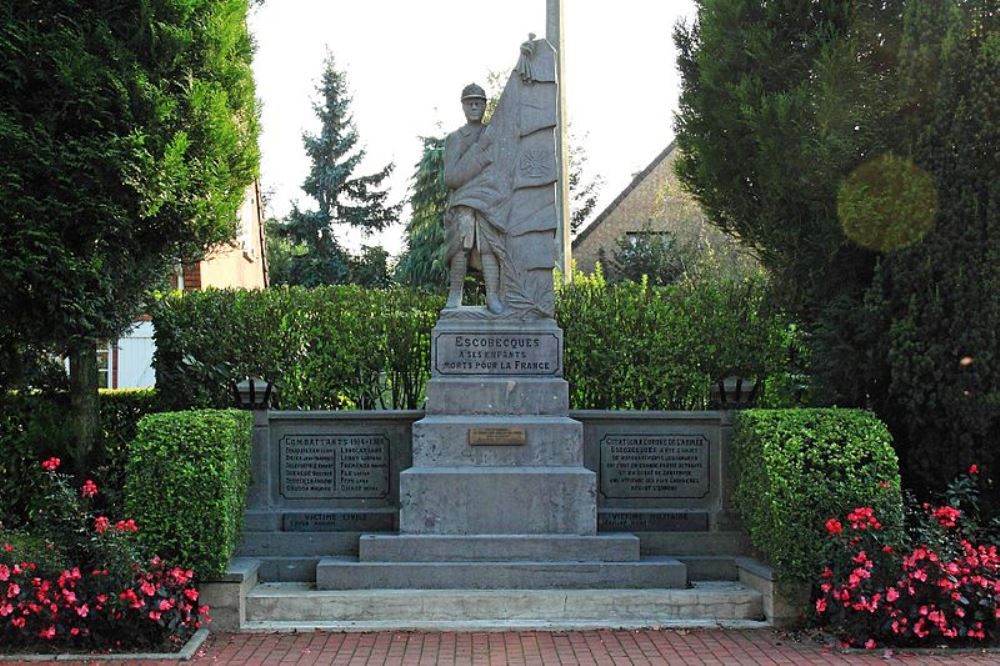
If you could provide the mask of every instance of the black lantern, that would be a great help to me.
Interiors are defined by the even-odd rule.
[[[234,385],[234,391],[238,408],[252,410],[265,410],[269,408],[271,400],[277,393],[273,382],[254,377],[248,377]]]

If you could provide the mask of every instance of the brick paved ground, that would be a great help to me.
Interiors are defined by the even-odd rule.
[[[780,632],[768,630],[662,630],[630,631],[466,633],[415,633],[395,632],[346,634],[323,632],[292,634],[213,634],[199,651],[193,664],[275,665],[282,666],[314,664],[361,665],[457,665],[461,664],[506,665],[580,664],[585,665],[645,665],[804,664],[973,664],[1000,664],[1000,653],[967,652],[940,655],[895,653],[878,650],[870,654],[843,654],[807,639],[801,641]],[[157,662],[142,662],[142,666],[151,666]]]

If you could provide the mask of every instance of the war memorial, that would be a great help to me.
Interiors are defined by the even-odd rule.
[[[423,411],[300,412],[265,410],[256,411],[253,469],[243,544],[225,580],[206,586],[218,628],[466,628],[659,626],[678,621],[756,626],[781,620],[781,604],[766,568],[746,556],[746,537],[731,509],[727,474],[732,422],[726,412],[571,412],[562,367],[563,337],[554,319],[553,267],[561,261],[561,133],[557,51],[551,40],[531,37],[521,48],[490,125],[482,125],[485,93],[472,83],[460,95],[468,123],[448,136],[445,146],[445,180],[451,193],[444,221],[452,291],[431,335],[431,374]],[[462,305],[462,283],[472,267],[481,270],[487,299],[484,306]]]

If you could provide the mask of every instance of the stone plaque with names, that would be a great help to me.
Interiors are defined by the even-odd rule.
[[[526,430],[522,427],[478,427],[469,429],[469,444],[475,446],[511,446],[524,445],[526,442]]]
[[[555,334],[543,331],[524,333],[503,331],[471,332],[435,331],[433,342],[434,373],[444,376],[484,375],[497,376],[547,376],[556,377],[561,375],[561,339]]]
[[[393,513],[387,512],[357,511],[351,512],[314,513],[287,513],[283,515],[282,527],[284,531],[295,532],[342,532],[365,531],[393,531],[395,527],[395,517]]]
[[[608,532],[635,531],[697,532],[708,531],[709,527],[709,517],[707,512],[695,512],[652,510],[637,511],[621,510],[599,510],[598,515],[598,530]]]
[[[702,435],[636,434],[607,434],[600,441],[601,491],[606,498],[700,499],[708,495],[710,487],[709,474],[709,440]]]
[[[369,499],[384,498],[389,495],[389,439],[383,435],[351,434],[322,435],[288,434],[279,440],[279,492],[285,499]]]

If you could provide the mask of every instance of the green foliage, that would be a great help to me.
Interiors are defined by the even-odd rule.
[[[250,375],[271,379],[279,386],[278,405],[291,409],[340,409],[388,407],[417,408],[422,404],[422,388],[429,376],[429,335],[444,300],[440,296],[406,290],[370,290],[351,285],[310,289],[298,287],[252,291],[205,291],[165,296],[153,308],[157,350],[154,362],[160,394],[165,404],[173,408],[233,405],[229,381]]]
[[[1000,78],[1000,17],[993,2],[978,0],[847,2],[837,0],[760,3],[755,0],[702,0],[697,25],[676,31],[684,89],[677,126],[682,155],[677,171],[714,223],[754,247],[774,276],[777,290],[808,333],[820,386],[827,403],[870,407],[890,426],[909,486],[940,491],[947,480],[974,462],[991,473],[1000,462],[994,443],[1000,436],[1000,367],[994,350],[1000,349],[1000,245],[992,240],[1000,234],[1000,127],[995,116]],[[996,491],[983,502],[996,506],[1000,500]]]
[[[599,271],[590,279],[576,274],[571,284],[560,287],[557,294],[557,319],[565,334],[564,373],[571,386],[570,403],[575,408],[610,409],[705,409],[708,405],[711,383],[732,373],[784,386],[788,381],[788,328],[784,316],[766,309],[766,283],[760,274],[741,281],[723,279],[685,280],[667,288],[652,288],[645,282],[607,285]],[[781,399],[776,391],[771,393],[775,400]]]
[[[251,41],[245,23],[247,0],[189,0],[182,3],[153,0],[108,10],[101,4],[29,0],[3,4],[0,15],[0,198],[4,203],[0,227],[0,309],[4,314],[0,327],[15,332],[13,338],[63,349],[79,338],[112,338],[129,326],[141,310],[146,290],[160,282],[180,257],[198,257],[206,248],[234,236],[236,212],[258,168],[257,120],[251,67]]]
[[[410,197],[411,216],[406,225],[405,238],[405,248],[396,269],[396,278],[400,284],[431,289],[444,288],[447,280],[447,268],[444,262],[446,248],[443,221],[443,217],[448,198],[448,191],[444,182],[443,137],[422,137],[423,151],[411,180],[412,193]]]
[[[655,286],[663,286],[673,283],[683,275],[685,268],[684,250],[679,245],[675,237],[668,232],[655,232],[647,228],[642,231],[621,236],[615,241],[617,247],[611,260],[607,262],[609,267],[609,272],[614,279],[622,279],[640,282],[644,279]]]
[[[42,472],[38,462],[51,456],[71,459],[75,451],[72,433],[65,417],[69,401],[65,393],[12,393],[0,397],[0,449],[5,452],[0,458],[0,524],[10,528],[22,526],[36,500],[36,490],[41,482]],[[135,434],[136,425],[143,416],[158,410],[156,392],[151,389],[131,389],[127,390],[102,390],[99,397],[101,433],[97,443],[96,467],[87,473],[102,488],[96,504],[104,514],[116,519],[122,517],[124,477],[128,446]]]
[[[812,582],[823,568],[826,533],[824,527],[826,521],[856,507],[870,507],[897,543],[901,534],[903,516],[898,463],[887,427],[868,411],[835,409],[801,409],[767,410],[754,409],[738,412],[733,439],[733,475],[736,480],[734,501],[745,522],[753,545],[773,567],[778,578],[785,581]]]
[[[127,469],[126,504],[128,513],[140,525],[139,540],[147,550],[185,568],[192,568],[201,580],[223,574],[240,540],[246,495],[250,480],[250,458],[253,418],[251,412],[235,410],[206,410],[155,414],[144,417],[139,424],[136,438],[130,450]]]
[[[392,163],[374,174],[362,176],[353,175],[366,155],[365,149],[357,149],[358,137],[349,109],[351,101],[344,73],[337,70],[332,56],[328,55],[317,91],[320,97],[313,107],[321,123],[320,134],[303,133],[303,144],[312,164],[309,174],[303,184],[303,191],[318,203],[316,210],[302,210],[295,204],[283,224],[271,227],[291,245],[290,252],[281,255],[283,260],[272,273],[272,284],[289,284],[309,287],[354,282],[372,286],[384,286],[387,276],[386,253],[380,249],[382,261],[368,247],[361,257],[354,259],[341,245],[335,234],[334,225],[344,224],[361,229],[367,233],[382,230],[397,220],[400,206],[387,206],[387,191],[380,189],[394,168]]]

